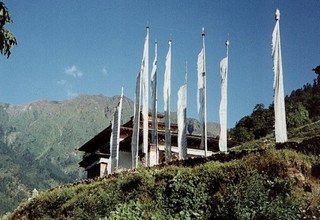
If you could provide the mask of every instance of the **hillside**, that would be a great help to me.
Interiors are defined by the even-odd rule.
[[[65,183],[77,181],[84,177],[84,172],[79,167],[78,163],[81,161],[82,155],[77,149],[83,144],[109,125],[111,120],[114,108],[118,101],[119,97],[91,96],[83,95],[73,99],[61,102],[53,101],[39,101],[24,105],[20,105],[0,104],[0,210],[0,214],[11,210],[19,204],[21,200],[30,197],[32,189],[45,190]],[[133,102],[125,96],[123,106],[123,116],[122,121],[125,122],[133,115]],[[189,123],[193,125],[196,134],[199,127],[198,120],[189,119]],[[210,134],[217,135],[218,131],[218,127],[214,122]]]
[[[290,133],[294,129],[308,124],[311,122],[319,121],[320,117],[320,76],[319,74],[312,84],[308,83],[301,88],[298,89],[291,92],[291,94],[285,97],[286,118],[287,126]],[[234,128],[229,131],[229,136],[236,140],[240,142],[244,142],[252,140],[256,140],[264,137],[273,132],[274,128],[274,108],[272,103],[268,108],[265,108],[264,104],[257,104],[254,108],[251,115],[245,116],[239,120],[236,124]]]
[[[311,123],[290,129],[289,134],[289,142],[281,145],[275,145],[273,135],[269,134],[261,139],[247,142],[235,148],[228,154],[217,154],[207,158],[189,159],[181,162],[177,161],[170,164],[151,168],[140,168],[133,172],[126,172],[105,178],[57,186],[57,183],[43,187],[44,189],[54,187],[48,191],[41,190],[40,194],[21,204],[11,215],[8,215],[4,218],[23,219],[42,219],[46,218],[59,219],[65,218],[86,219],[97,219],[101,218],[112,219],[127,219],[134,216],[145,219],[168,219],[179,219],[184,218],[201,219],[281,219],[320,218],[319,206],[320,202],[320,151],[319,142],[320,120]],[[6,154],[7,161],[11,163],[13,168],[22,166],[18,159],[25,157],[14,152],[15,148],[8,148],[14,151]],[[28,185],[22,186],[8,183],[2,187],[11,187],[10,197],[23,198],[15,188],[21,191],[32,188]],[[30,161],[39,159],[30,151],[25,151],[30,153]],[[51,176],[48,170],[48,176],[43,177],[43,182],[49,181]],[[189,119],[195,129],[198,127],[195,120]],[[31,173],[37,170],[37,166],[25,172]],[[1,116],[6,116],[7,111],[2,111]],[[55,172],[57,176],[64,174],[64,172]],[[48,158],[50,165],[54,165],[53,161]],[[4,138],[9,136],[4,133]],[[18,132],[12,128],[13,132]],[[3,173],[7,174],[13,171]]]
[[[61,186],[40,194],[21,204],[8,219],[63,219],[67,218],[76,219],[212,219],[314,219],[320,218],[319,206],[320,202],[320,168],[319,146],[320,136],[312,138],[306,139],[299,143],[295,142],[277,145],[270,143],[255,150],[243,150],[231,151],[227,154],[217,154],[207,158],[190,159],[150,168],[140,167],[137,171],[117,174],[103,179],[99,179]]]
[[[0,214],[10,210],[18,204],[21,200],[29,197],[32,189],[44,190],[61,184],[78,180],[83,177],[83,171],[79,169],[78,164],[82,156],[76,149],[109,124],[114,107],[118,101],[118,97],[90,96],[80,96],[76,98],[62,102],[44,101],[39,101],[29,104],[20,106],[7,104],[0,104],[0,199],[1,203],[0,208]],[[132,109],[133,105],[131,100],[124,98],[124,120],[128,119],[132,113]]]

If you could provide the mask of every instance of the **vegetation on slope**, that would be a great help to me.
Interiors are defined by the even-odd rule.
[[[320,217],[319,209],[320,193],[319,173],[312,171],[319,167],[319,155],[313,155],[312,151],[301,153],[288,149],[279,150],[272,148],[267,150],[260,150],[255,153],[233,152],[213,156],[206,159],[190,159],[183,162],[175,162],[170,165],[150,168],[140,168],[134,172],[126,172],[91,182],[59,187],[47,192],[41,193],[36,197],[20,205],[9,218],[15,219],[62,219],[66,218],[77,219],[97,219],[101,218],[110,219],[298,219],[304,217]]]
[[[106,126],[111,118],[113,107],[117,101],[117,96],[106,101],[106,97],[98,96],[93,97],[81,96],[75,99],[65,102],[52,102],[42,101],[24,106],[12,106],[8,104],[1,105],[0,112],[0,172],[0,197],[1,201],[0,212],[4,213],[17,205],[18,201],[29,196],[33,188],[43,190],[74,180],[82,176],[77,166],[81,156],[76,149]],[[289,143],[284,148],[290,147],[296,150],[305,144],[308,150],[310,145],[302,142],[304,138],[318,135],[320,130],[319,122],[320,112],[320,76],[312,86],[308,84],[302,88],[292,92],[290,96],[286,97],[287,117],[289,132],[289,137],[294,143]],[[249,148],[258,149],[264,149],[274,147],[273,134],[273,105],[266,109],[260,104],[255,107],[252,114],[241,119],[234,129],[231,129],[230,136],[241,142],[247,142],[236,148],[239,150]],[[135,201],[126,204],[124,208],[139,209],[145,205]],[[131,114],[132,108],[131,101],[127,100],[128,107],[123,110],[128,119]],[[190,130],[197,130],[198,125],[195,120],[189,118]],[[173,214],[165,207],[159,207],[163,212],[174,217],[177,213]],[[263,178],[273,181],[273,179],[258,173],[263,177],[256,176],[257,180]],[[246,177],[255,176],[254,172]],[[235,183],[231,181],[228,187]],[[305,151],[300,151],[305,155]]]
[[[109,125],[109,121],[113,112],[113,108],[118,101],[118,97],[90,96],[80,96],[76,98],[62,102],[39,101],[27,105],[19,106],[7,104],[0,104],[0,213],[4,213],[11,210],[15,207],[24,199],[28,198],[35,187],[38,190],[45,190],[64,183],[73,182],[82,178],[83,172],[78,165],[82,155],[77,149],[88,140]],[[128,119],[132,113],[132,101],[126,98],[124,102],[124,120]]]
[[[61,102],[47,101],[39,101],[29,104],[20,106],[7,104],[0,104],[0,214],[10,211],[20,203],[22,199],[28,198],[35,187],[38,190],[45,190],[58,185],[76,181],[83,178],[83,170],[79,168],[78,163],[81,161],[82,153],[77,150],[79,147],[109,125],[115,107],[120,97],[91,96],[83,95],[73,99]],[[132,115],[133,107],[133,103],[129,98],[124,98],[122,121],[124,124]],[[199,122],[193,119],[189,119],[189,124],[191,124],[195,134],[199,129]],[[213,125],[211,130],[213,134],[217,134],[217,130]]]
[[[314,122],[320,119],[320,74],[314,81],[312,85],[308,83],[309,84],[304,85],[303,88],[292,91],[290,95],[285,98],[286,111],[286,115],[287,125],[289,132],[294,129],[301,126],[309,124],[310,122]],[[252,114],[250,116],[246,116],[239,120],[235,126],[235,128],[231,129],[229,135],[236,140],[240,142],[244,142],[262,138],[273,132],[274,128],[274,113],[273,104],[267,108],[262,104],[257,104],[253,110]]]

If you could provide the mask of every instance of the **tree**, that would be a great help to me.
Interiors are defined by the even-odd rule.
[[[265,109],[263,104],[257,104],[254,109],[252,115],[251,113],[252,122],[253,120],[253,125],[252,129],[256,140],[257,139],[258,139],[265,136],[273,131],[274,119],[273,112],[269,109]]]
[[[301,102],[296,103],[292,102],[288,102],[287,104],[286,102],[287,121],[288,128],[295,128],[299,127],[308,123],[310,123],[309,114],[308,110],[305,107]]]
[[[229,136],[239,142],[244,142],[249,141],[254,139],[255,137],[252,130],[253,126],[253,121],[251,116],[245,116],[238,122],[236,124],[235,128],[230,129]]]
[[[235,140],[242,143],[253,140],[254,138],[254,134],[246,129],[245,127],[237,127],[230,130],[229,136]]]
[[[318,66],[317,67],[312,69],[316,74],[320,75],[320,65]]]
[[[10,57],[11,53],[10,49],[15,45],[17,45],[17,42],[15,36],[8,30],[4,27],[7,23],[12,23],[12,19],[11,18],[8,10],[2,1],[0,1],[0,53],[8,58]]]
[[[246,116],[241,119],[236,125],[235,128],[231,129],[229,135],[236,140],[240,142],[243,142],[255,139],[258,139],[265,136],[273,131],[274,121],[273,106],[271,105],[268,110],[265,108],[263,104],[257,104],[253,110],[252,114],[250,116]]]

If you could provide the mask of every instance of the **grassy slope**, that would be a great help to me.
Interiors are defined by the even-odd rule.
[[[10,217],[14,219],[41,219],[45,218],[60,219],[67,218],[82,219],[107,217],[111,219],[127,219],[135,215],[138,219],[185,219],[189,218],[240,219],[257,219],[261,218],[274,219],[298,219],[304,217],[320,216],[318,210],[320,186],[319,175],[313,170],[319,168],[320,160],[319,156],[303,154],[292,150],[278,150],[271,148],[246,155],[235,153],[227,155],[217,155],[207,159],[188,160],[184,162],[161,167],[148,168],[141,168],[134,172],[120,174],[96,181],[64,186],[42,193],[36,197],[20,205]]]
[[[62,186],[40,194],[31,200],[21,204],[10,217],[15,219],[28,218],[50,218],[55,219],[70,218],[80,219],[108,217],[112,219],[127,219],[131,217],[161,219],[164,215],[168,219],[173,218],[184,219],[188,217],[195,218],[235,218],[246,219],[251,218],[292,219],[320,217],[320,150],[319,137],[314,137],[311,146],[309,141],[302,142],[304,138],[317,135],[320,127],[320,121],[292,130],[289,134],[290,139],[299,142],[274,148],[274,139],[270,136],[260,140],[246,143],[236,148],[236,150],[247,149],[261,149],[256,153],[231,153],[227,155],[216,155],[207,159],[195,159],[169,165],[156,167],[148,169],[141,168],[132,173],[123,173],[100,180]],[[293,146],[295,150],[286,149],[276,150],[282,148],[289,148]]]

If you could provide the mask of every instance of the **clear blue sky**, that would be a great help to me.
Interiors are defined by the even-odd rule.
[[[0,102],[23,104],[42,99],[53,100],[65,100],[80,94],[102,94],[108,96],[118,95],[123,84],[125,95],[133,99],[135,80],[141,64],[146,23],[150,23],[150,72],[153,58],[153,43],[156,38],[158,42],[159,109],[163,109],[162,89],[165,59],[168,39],[172,37],[172,110],[175,111],[178,87],[184,82],[184,65],[187,60],[189,72],[188,99],[188,117],[196,117],[196,68],[197,56],[201,48],[201,28],[205,26],[206,34],[207,90],[208,121],[219,122],[218,112],[220,99],[220,84],[219,63],[226,53],[224,43],[228,35],[230,36],[228,102],[228,126],[233,127],[240,118],[251,113],[256,103],[271,104],[273,99],[273,77],[271,51],[271,36],[275,22],[274,13],[277,7],[282,12],[280,21],[284,74],[285,94],[289,94],[293,90],[313,81],[315,74],[310,70],[320,64],[320,1],[316,0],[303,1],[293,0],[244,1],[234,0],[200,0],[196,1],[186,0],[117,0],[113,1],[99,0],[88,1],[80,0],[43,0],[13,1],[6,0],[6,4],[15,22],[7,27],[16,35],[19,44],[12,51],[12,56],[8,59],[0,56]]]

